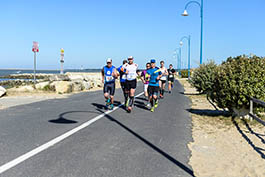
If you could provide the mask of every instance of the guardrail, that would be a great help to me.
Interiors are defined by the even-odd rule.
[[[258,116],[253,113],[253,102],[263,106],[265,107],[265,102],[254,98],[250,98],[250,110],[249,115],[254,119],[265,126],[265,121],[261,120]]]

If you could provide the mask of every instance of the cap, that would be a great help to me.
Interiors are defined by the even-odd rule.
[[[109,57],[106,61],[107,63],[112,62],[112,59],[110,58]]]
[[[133,59],[133,56],[129,56],[128,59],[129,61],[129,59]]]
[[[151,59],[150,62],[152,63],[156,63],[155,59]]]

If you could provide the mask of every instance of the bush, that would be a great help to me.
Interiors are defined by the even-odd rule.
[[[243,56],[234,57],[234,58],[229,57],[226,62],[224,62],[216,69],[214,82],[212,91],[210,95],[211,100],[217,103],[218,107],[223,108],[228,108],[230,111],[234,108],[239,109],[244,108],[248,109],[249,105],[249,97],[253,97],[261,100],[265,100],[265,58],[261,58],[256,56],[251,57]]]
[[[181,77],[182,78],[188,78],[188,70],[182,70],[180,71]]]
[[[47,85],[43,87],[43,91],[55,91],[55,86]]]
[[[215,75],[214,73],[216,70],[217,66],[214,61],[209,61],[209,62],[205,64],[201,64],[198,68],[194,70],[192,75],[191,76],[189,81],[192,86],[195,87],[198,92],[205,93],[212,91],[213,84],[215,79]]]

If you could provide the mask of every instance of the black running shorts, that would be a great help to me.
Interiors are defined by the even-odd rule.
[[[104,93],[108,93],[113,96],[114,96],[115,92],[115,82],[111,82],[113,83],[105,83],[104,86],[103,91]]]
[[[136,79],[132,80],[126,80],[126,86],[125,86],[127,90],[134,89],[137,87],[137,83]]]
[[[149,84],[148,88],[148,92],[149,96],[156,95],[157,96],[158,95],[159,87],[160,86],[150,86]]]

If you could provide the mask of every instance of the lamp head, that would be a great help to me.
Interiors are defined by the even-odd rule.
[[[183,44],[182,40],[181,42],[180,40],[180,46],[184,45]]]
[[[188,16],[188,13],[186,9],[185,9],[183,13],[180,15],[184,16]]]

